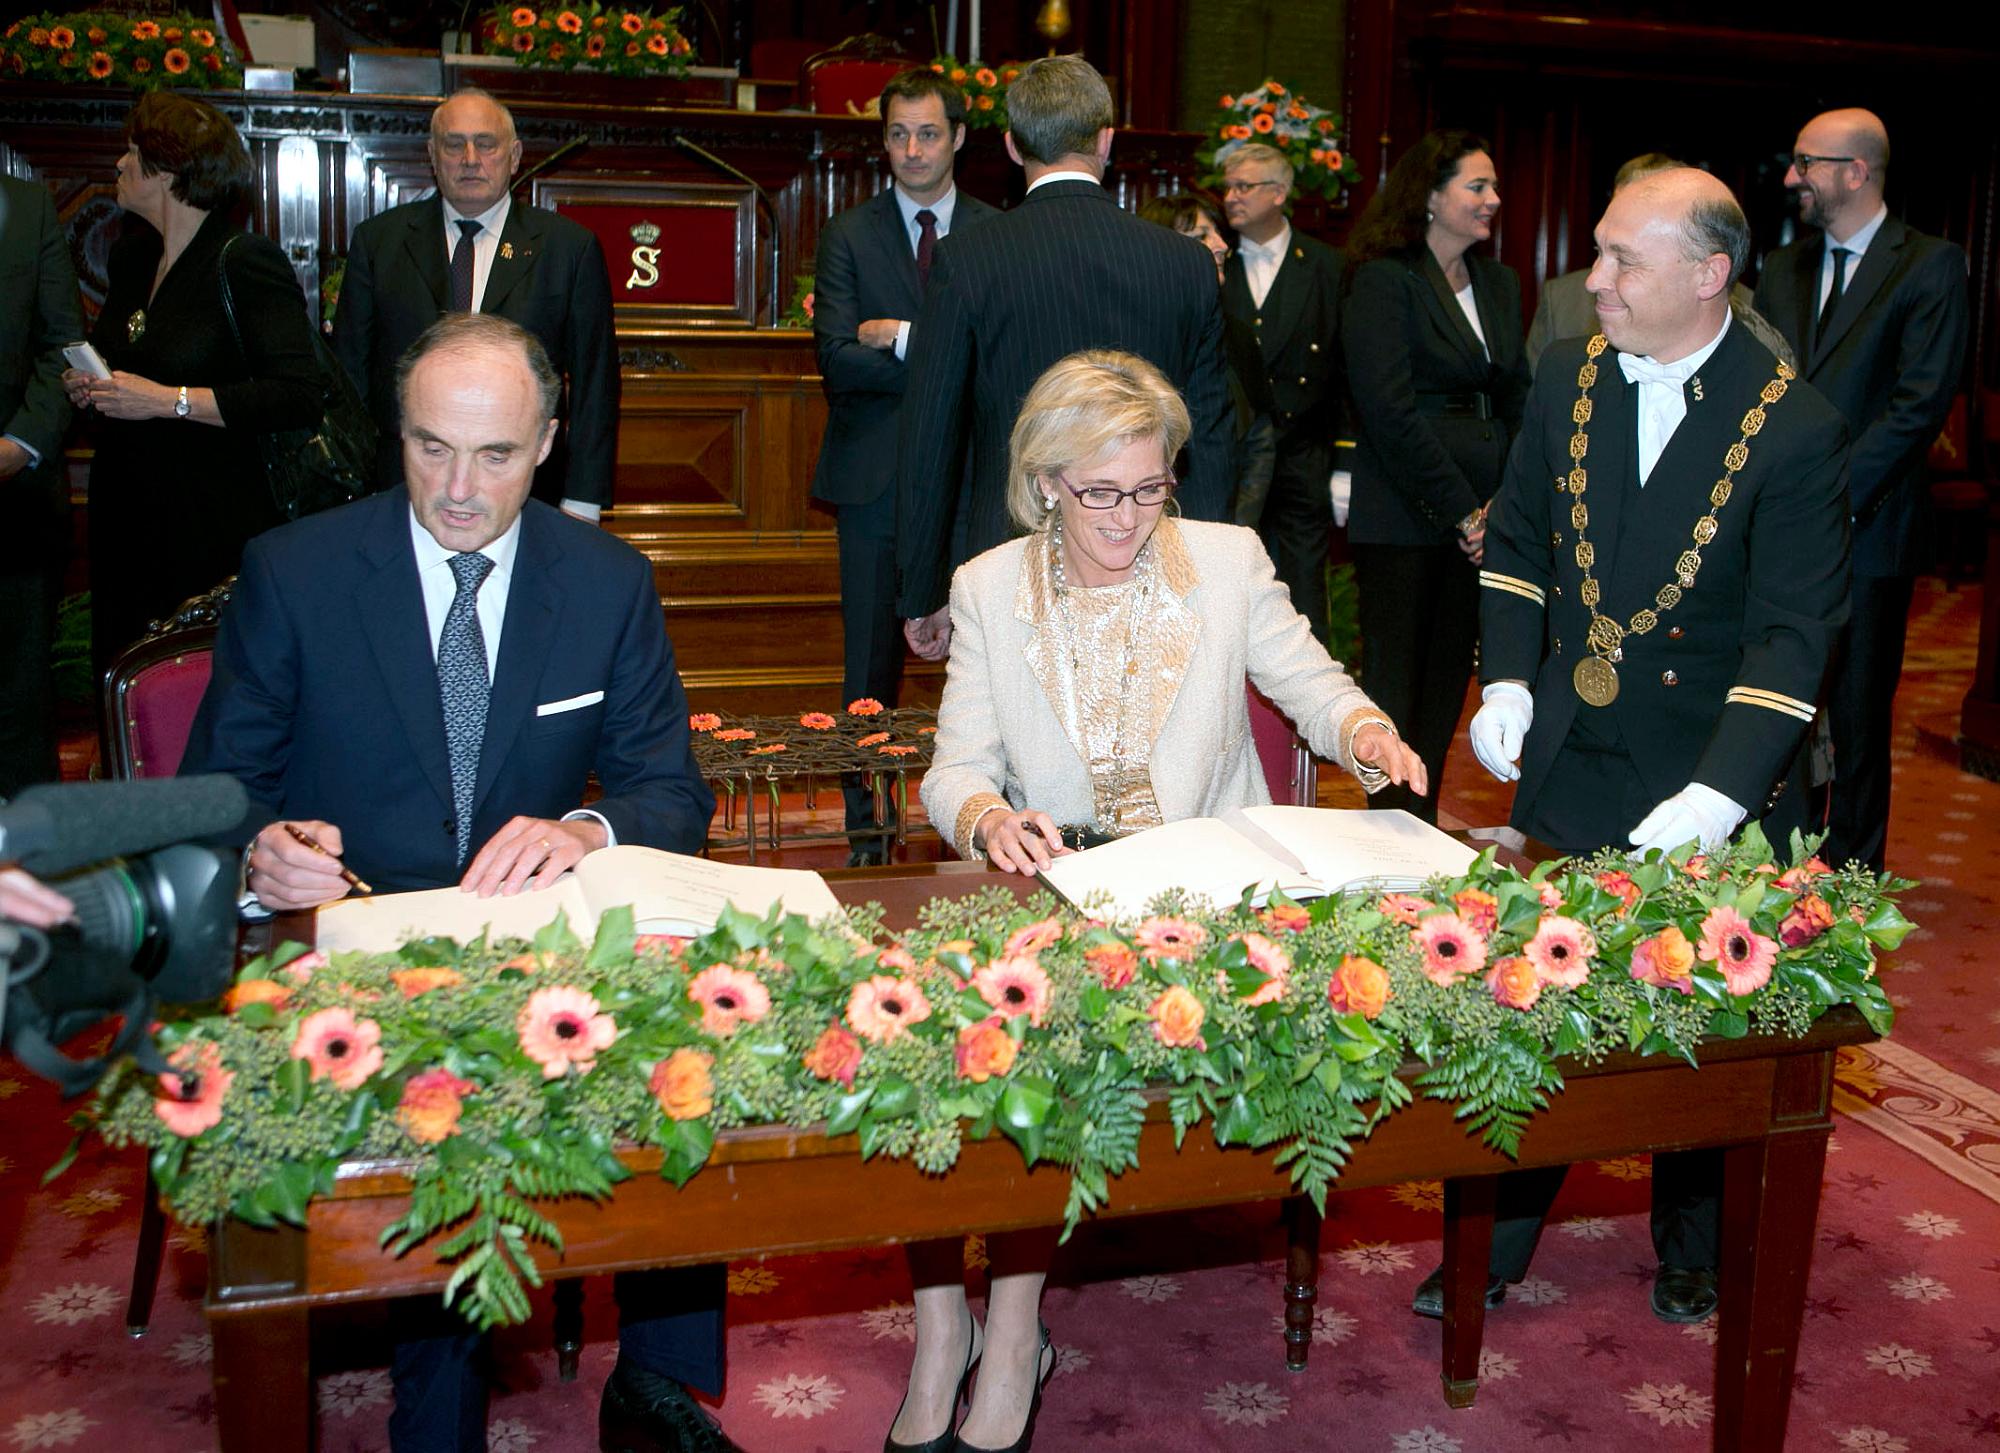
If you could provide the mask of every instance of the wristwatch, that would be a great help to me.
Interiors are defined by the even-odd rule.
[[[188,390],[188,386],[180,385],[178,391],[178,395],[173,410],[175,417],[185,419],[189,417],[191,412]]]

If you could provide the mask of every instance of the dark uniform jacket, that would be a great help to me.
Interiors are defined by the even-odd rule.
[[[1926,457],[1961,383],[1968,329],[1967,258],[1958,246],[1918,232],[1892,216],[1885,219],[1843,290],[1823,339],[1812,339],[1825,235],[1817,234],[1776,251],[1767,259],[1756,294],[1756,305],[1784,333],[1805,363],[1801,374],[1845,416],[1853,436],[1849,483],[1854,519],[1853,571],[1868,576],[1914,575],[1926,562]]]
[[[1513,269],[1479,254],[1465,256],[1485,340],[1483,350],[1430,248],[1421,246],[1406,254],[1372,259],[1355,270],[1339,324],[1358,431],[1348,537],[1356,544],[1439,545],[1453,543],[1457,523],[1489,500],[1503,473],[1510,443],[1519,425],[1529,375],[1523,360],[1520,286]],[[1472,407],[1474,395],[1483,396],[1486,404]]]
[[[1743,427],[1778,368],[1774,356],[1734,324],[1686,391],[1688,409],[1642,490],[1637,479],[1637,386],[1626,382],[1609,347],[1599,356],[1587,432],[1586,529],[1605,613],[1626,628],[1617,697],[1607,709],[1656,803],[1698,780],[1760,815],[1803,739],[1847,605],[1846,434],[1838,414],[1812,387],[1793,380],[1750,439],[1691,589],[1643,635],[1629,635],[1629,619],[1671,581]],[[1481,679],[1531,682],[1536,710],[1522,754],[1515,817],[1543,793],[1590,793],[1591,783],[1549,780],[1550,765],[1584,706],[1572,686],[1572,670],[1585,653],[1589,614],[1582,600],[1568,479],[1585,339],[1556,342],[1546,353],[1486,531],[1481,582]],[[1608,824],[1598,841],[1622,843],[1633,823]]]
[[[1289,248],[1260,308],[1253,300],[1241,255],[1233,252],[1224,268],[1223,303],[1229,318],[1247,323],[1254,333],[1275,412],[1277,469],[1281,474],[1295,472],[1305,463],[1315,472],[1318,487],[1325,489],[1327,456],[1333,442],[1341,394],[1337,323],[1343,257],[1337,250],[1294,229]]]

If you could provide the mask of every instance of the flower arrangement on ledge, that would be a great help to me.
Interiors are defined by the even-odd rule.
[[[815,274],[810,271],[796,273],[791,302],[778,319],[777,326],[785,327],[812,328],[814,320],[816,281]]]
[[[961,61],[949,55],[941,55],[930,63],[930,70],[945,77],[964,92],[967,104],[966,126],[970,129],[995,128],[1005,130],[1008,125],[1006,102],[1007,89],[1020,74],[1023,64],[1014,62],[993,66],[977,61]]]
[[[1909,884],[1857,868],[1830,872],[1798,843],[1783,872],[1755,828],[1717,857],[1605,855],[1542,865],[1525,876],[1482,855],[1467,874],[1411,894],[1209,908],[1165,892],[1143,922],[1114,926],[997,889],[930,903],[911,931],[888,935],[874,907],[841,924],[731,913],[696,941],[635,935],[629,909],[606,914],[591,945],[558,920],[528,944],[418,940],[393,955],[304,955],[296,946],[245,968],[223,1004],[169,1011],[159,1034],[173,1073],[154,1079],[127,1062],[104,1081],[83,1123],[114,1145],[145,1144],[154,1176],[180,1218],[299,1222],[346,1158],[404,1160],[414,1181],[407,1213],[384,1238],[395,1255],[423,1246],[457,1268],[445,1295],[479,1326],[526,1318],[525,1283],[539,1284],[528,1243],[561,1244],[535,1201],[568,1194],[604,1198],[629,1172],[614,1152],[623,1143],[659,1147],[662,1175],[681,1185],[703,1168],[721,1128],[782,1123],[856,1135],[862,1155],[908,1157],[928,1173],[948,1174],[966,1137],[1007,1136],[1027,1159],[1069,1171],[1069,1224],[1103,1204],[1110,1179],[1135,1167],[1147,1086],[1163,1087],[1177,1134],[1206,1120],[1222,1145],[1273,1146],[1299,1188],[1320,1204],[1357,1140],[1419,1093],[1452,1103],[1469,1128],[1505,1154],[1562,1084],[1555,1060],[1629,1050],[1695,1059],[1703,1036],[1800,1035],[1831,1005],[1853,1004],[1880,1033],[1893,1018],[1874,963],[1910,930],[1894,899]],[[1407,1059],[1425,1066],[1412,1085],[1395,1074]]]
[[[687,70],[692,47],[677,25],[681,12],[675,8],[660,13],[590,2],[545,8],[501,3],[486,14],[484,45],[487,55],[513,55],[521,66],[569,71],[580,67],[597,73],[628,76],[679,76]]]
[[[1221,97],[1213,134],[1196,156],[1203,169],[1201,185],[1219,188],[1229,156],[1246,142],[1260,142],[1281,151],[1294,168],[1294,187],[1300,192],[1335,200],[1347,184],[1360,179],[1359,165],[1344,153],[1340,141],[1340,116],[1316,106],[1276,81],[1269,79],[1251,90]]]
[[[92,11],[65,14],[45,13],[21,17],[0,34],[0,75],[68,83],[94,83],[144,90],[168,86],[199,88],[240,88],[243,78],[240,59],[227,40],[216,32],[213,19],[181,13],[157,18]]]

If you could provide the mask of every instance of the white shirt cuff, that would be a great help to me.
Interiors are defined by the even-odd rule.
[[[601,523],[603,505],[565,497],[559,506],[566,512],[593,523]]]
[[[1,437],[18,445],[29,457],[29,468],[38,468],[42,462],[42,454],[25,440],[15,434],[9,433]],[[901,340],[899,336],[898,356],[901,357]]]
[[[603,827],[606,837],[605,847],[613,847],[619,844],[615,832],[608,820],[600,813],[586,808],[580,808],[565,814],[562,820],[567,821],[586,819],[594,820]]]
[[[893,348],[894,356],[900,361],[905,360],[911,329],[911,321],[903,320],[898,322],[898,328]]]

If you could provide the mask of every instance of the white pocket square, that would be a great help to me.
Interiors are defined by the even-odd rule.
[[[536,715],[540,718],[572,711],[601,702],[604,698],[604,691],[599,690],[536,706]]]

